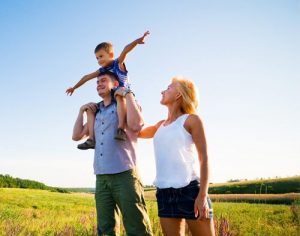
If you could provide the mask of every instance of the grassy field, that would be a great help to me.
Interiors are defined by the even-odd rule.
[[[67,194],[51,192],[43,190],[15,189],[8,189],[2,188],[0,191],[0,235],[95,235],[95,217],[93,196],[89,194]]]
[[[267,179],[257,180],[245,181],[216,184],[211,184],[209,187],[209,193],[212,194],[271,194],[296,193],[300,193],[300,176],[296,176],[294,177],[283,178],[271,179]]]
[[[0,235],[87,235],[96,235],[96,219],[94,202],[94,198],[92,194],[73,193],[71,194],[50,192],[43,190],[13,189],[0,188]],[[300,216],[300,206],[295,204],[290,206],[284,205],[253,204],[245,203],[226,203],[216,202],[214,206],[216,226],[221,231],[228,233],[223,235],[295,235],[299,232]],[[157,214],[156,202],[152,200],[153,192],[151,199],[147,194],[147,205],[153,228],[154,235],[162,235]]]
[[[294,203],[295,202],[300,202],[300,194],[298,193],[288,193],[286,194],[210,194],[210,198],[215,202],[234,202],[255,203],[276,204],[285,204],[290,205]]]
[[[215,202],[233,202],[238,203],[236,202],[251,203],[255,203],[276,204],[287,204],[289,205],[294,203],[295,202],[300,202],[300,193],[288,193],[286,194],[211,194],[209,195],[212,201]],[[145,191],[145,195],[146,199],[151,200],[155,200],[155,190],[148,190],[150,191]]]

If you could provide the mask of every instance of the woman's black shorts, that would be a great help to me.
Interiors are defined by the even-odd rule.
[[[194,203],[200,189],[199,181],[195,180],[191,182],[187,186],[180,188],[162,188],[164,189],[157,188],[156,195],[158,207],[158,213],[159,217],[181,218],[190,219],[196,219],[194,211]],[[213,218],[213,213],[211,199],[207,198],[208,205],[210,209],[209,218]]]

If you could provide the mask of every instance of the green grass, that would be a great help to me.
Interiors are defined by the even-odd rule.
[[[251,203],[255,203],[276,204],[283,204],[290,205],[296,202],[300,202],[300,193],[287,193],[285,194],[210,194],[210,198],[215,202],[233,202],[237,203],[238,202]]]
[[[43,190],[15,189],[8,189],[2,188],[0,191],[0,235],[68,235],[69,232],[73,232],[77,235],[95,235],[95,216],[93,195],[83,194],[67,194],[51,192]]]
[[[273,194],[292,193],[292,192],[296,193],[300,193],[300,175],[295,177],[272,179],[255,180],[249,181],[244,181],[228,183],[218,184],[214,184],[210,185],[209,190],[209,194]]]
[[[15,189],[0,188],[0,235],[73,235],[96,235],[96,217],[94,199],[93,194],[86,194],[74,193],[70,194],[51,192],[43,190]],[[221,203],[218,202],[214,204],[214,208],[216,223],[221,229],[224,222],[230,226],[226,230],[233,235],[295,235],[299,232],[300,216],[300,205],[294,205],[289,206],[285,205],[252,204],[244,203]],[[157,216],[157,209],[155,200],[147,199],[147,206],[153,229],[155,235],[162,235],[159,224],[159,220]]]
[[[276,204],[285,204],[290,205],[296,202],[300,202],[300,193],[289,193],[285,194],[211,194],[209,195],[212,201],[215,202],[231,202],[238,203],[236,202],[249,203],[255,203]],[[156,190],[148,190],[150,191],[145,191],[145,197],[149,200],[156,200],[155,194]]]
[[[214,211],[217,217],[224,217],[228,222],[230,227],[230,232],[234,235],[299,235],[296,233],[300,231],[299,225],[299,221],[300,209],[298,204],[296,211],[297,217],[295,218],[290,206],[280,205],[257,204],[241,203],[215,203]]]

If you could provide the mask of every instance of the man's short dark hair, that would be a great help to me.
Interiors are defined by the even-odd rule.
[[[98,77],[105,75],[109,76],[112,80],[114,80],[118,81],[117,76],[116,74],[110,71],[103,71],[105,72],[101,72]]]

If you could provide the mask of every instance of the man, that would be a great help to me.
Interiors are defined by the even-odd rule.
[[[96,112],[94,129],[96,142],[94,160],[94,172],[96,176],[96,191],[95,196],[96,202],[98,235],[118,235],[119,217],[119,208],[122,215],[127,236],[134,235],[140,236],[147,235],[152,235],[149,217],[148,217],[143,194],[143,188],[136,170],[136,147],[138,134],[143,125],[143,119],[139,108],[135,101],[133,93],[129,90],[124,89],[117,91],[117,94],[125,98],[127,108],[126,129],[127,140],[123,141],[114,139],[118,124],[117,105],[111,95],[111,89],[115,87],[118,83],[114,74],[110,72],[105,72],[100,74],[97,80],[97,89],[99,96],[103,99],[99,104],[91,103],[82,106],[74,126],[72,139],[76,141],[80,140],[88,135],[88,128],[86,124],[83,124],[83,113],[88,110]]]

